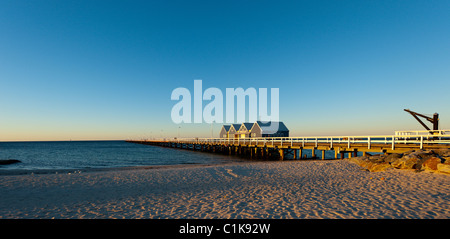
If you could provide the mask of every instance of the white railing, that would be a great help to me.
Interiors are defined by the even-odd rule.
[[[395,131],[395,135],[397,136],[412,135],[450,135],[450,130],[420,130],[418,131]]]
[[[396,144],[412,144],[419,145],[421,150],[424,144],[432,144],[436,145],[441,144],[450,144],[450,134],[444,135],[427,135],[382,135],[360,136],[322,136],[300,137],[274,137],[244,138],[189,138],[167,139],[161,139],[155,141],[161,141],[183,143],[213,143],[230,144],[253,145],[264,145],[271,146],[276,145],[285,146],[302,145],[303,147],[307,144],[313,143],[316,147],[320,144],[326,143],[332,148],[335,143],[341,144],[345,143],[349,149],[352,144],[366,144],[369,150],[373,144],[382,144],[391,145],[394,150]]]

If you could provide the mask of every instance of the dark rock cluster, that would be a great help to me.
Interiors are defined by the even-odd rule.
[[[391,168],[416,170],[417,172],[426,171],[446,173],[450,174],[450,149],[440,149],[436,150],[416,150],[403,153],[396,153],[387,155],[385,154],[381,154],[351,158],[345,159],[355,163],[371,172],[383,171]]]

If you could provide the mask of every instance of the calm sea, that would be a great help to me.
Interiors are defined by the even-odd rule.
[[[0,159],[16,159],[21,161],[21,163],[6,165],[0,165],[0,170],[27,169],[78,169],[101,168],[108,168],[134,166],[161,165],[202,164],[218,164],[233,161],[239,161],[240,159],[228,156],[190,151],[129,143],[122,141],[63,141],[59,142],[0,142]]]

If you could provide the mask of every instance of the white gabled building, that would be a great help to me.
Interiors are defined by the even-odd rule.
[[[258,121],[256,122],[255,122],[250,130],[251,137],[289,137],[289,131],[288,129],[283,122],[279,121],[280,122],[264,122]],[[278,130],[276,131],[269,132],[266,130],[264,130],[264,128],[268,128],[270,127],[272,123],[278,123]]]
[[[232,139],[243,138],[272,137],[289,137],[289,130],[282,121],[276,122],[267,122],[257,121],[254,123],[245,123],[239,124],[223,125],[220,134],[219,138],[228,138]],[[272,125],[272,123],[278,124],[277,131],[270,131],[266,130]]]
[[[229,138],[229,130],[231,126],[232,125],[223,125],[220,131],[219,136],[221,138]]]

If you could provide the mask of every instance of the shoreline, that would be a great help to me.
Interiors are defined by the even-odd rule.
[[[181,164],[165,165],[153,165],[131,166],[115,167],[93,168],[86,168],[48,169],[0,169],[0,178],[3,176],[28,175],[43,174],[54,174],[77,173],[105,172],[114,171],[142,170],[150,170],[178,168],[206,167],[218,165],[223,165],[238,164],[242,162],[236,161],[229,161],[231,162],[215,163],[208,164],[192,163]],[[243,163],[247,163],[243,161]]]
[[[164,164],[158,165],[151,165],[129,166],[116,167],[92,168],[75,168],[53,169],[15,169],[17,168],[10,169],[0,168],[0,178],[3,176],[26,175],[43,174],[53,174],[76,173],[105,172],[112,171],[142,170],[151,170],[177,168],[184,168],[205,167],[225,165],[243,164],[252,163],[261,163],[282,162],[275,160],[247,160],[244,159],[240,160],[225,161],[218,163],[205,163],[207,164],[199,163],[171,164],[165,165]],[[294,161],[300,162],[309,161],[328,161],[339,160],[337,159],[329,159],[325,160],[315,159],[298,159]]]
[[[137,167],[114,170],[100,170],[78,173],[4,175],[0,177],[0,218],[40,218],[44,219],[59,218],[91,218],[95,219],[120,218],[176,219],[180,218],[197,219],[207,219],[212,218],[225,219],[318,218],[348,218],[352,219],[391,218],[450,218],[450,176],[426,172],[418,173],[402,170],[389,170],[381,172],[368,172],[352,162],[337,160],[313,160],[311,161],[282,161],[244,162],[215,165],[192,165],[153,167]]]

